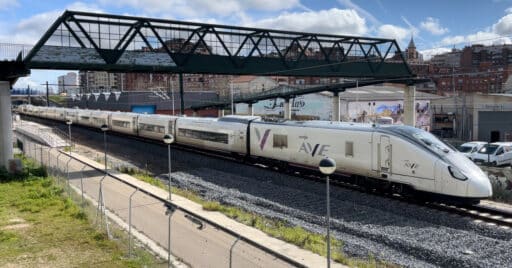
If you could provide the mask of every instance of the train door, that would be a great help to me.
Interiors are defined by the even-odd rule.
[[[383,174],[387,174],[391,173],[392,163],[392,147],[389,136],[384,136],[383,134],[380,138],[379,146],[378,151],[379,161],[378,159],[379,171]]]
[[[245,154],[246,152],[246,128],[247,130],[246,126],[245,129],[239,129],[239,138],[237,142],[238,146],[238,148],[236,149]]]

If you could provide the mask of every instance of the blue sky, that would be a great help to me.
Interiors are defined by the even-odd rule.
[[[53,21],[66,9],[153,17],[234,25],[262,27],[302,31],[364,36],[395,38],[402,48],[406,47],[412,35],[418,48],[428,58],[434,54],[448,51],[454,47],[462,47],[476,43],[489,44],[511,43],[512,35],[512,0],[427,0],[423,1],[389,0],[220,0],[136,0],[46,1],[0,0],[0,43],[33,44],[39,39]],[[15,87],[38,87],[47,80],[51,83],[56,83],[56,76],[65,73],[62,71],[33,71],[31,76],[19,80]]]

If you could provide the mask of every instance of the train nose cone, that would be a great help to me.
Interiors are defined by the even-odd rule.
[[[488,177],[484,174],[483,174],[479,176],[472,177],[468,180],[467,191],[467,196],[469,197],[484,198],[488,198],[492,196],[492,186]]]

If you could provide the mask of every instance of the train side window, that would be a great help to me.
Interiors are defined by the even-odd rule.
[[[112,120],[112,124],[115,126],[121,127],[124,128],[128,128],[129,126],[129,122],[117,120]]]
[[[351,157],[355,156],[353,154],[353,142],[346,141],[345,146],[345,156],[347,157]]]
[[[228,139],[228,134],[224,133],[211,132],[207,131],[194,130],[190,129],[179,128],[178,131],[178,135],[190,138],[201,140],[210,141],[212,142],[228,144],[229,138]]]
[[[288,147],[287,140],[287,135],[274,134],[273,137],[273,147],[276,148],[286,148]]]

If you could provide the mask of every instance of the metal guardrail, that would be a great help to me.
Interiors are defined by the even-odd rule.
[[[251,245],[292,265],[296,267],[308,267],[303,264],[284,255],[271,249],[265,247],[247,238],[242,235],[231,230],[223,226],[201,216],[196,214],[188,209],[184,208],[172,203],[167,200],[147,190],[143,189],[138,186],[126,181],[123,179],[107,171],[105,175],[110,177],[153,198],[163,203],[167,209],[172,211],[179,210],[189,215],[188,219],[190,219],[194,222],[204,222],[218,229]],[[100,172],[105,172],[105,170],[94,166],[86,162],[75,157],[64,151],[59,150],[60,153],[64,154],[78,162]],[[203,224],[197,224],[201,226]]]
[[[23,60],[33,47],[33,45],[22,44],[0,43],[0,60]]]

